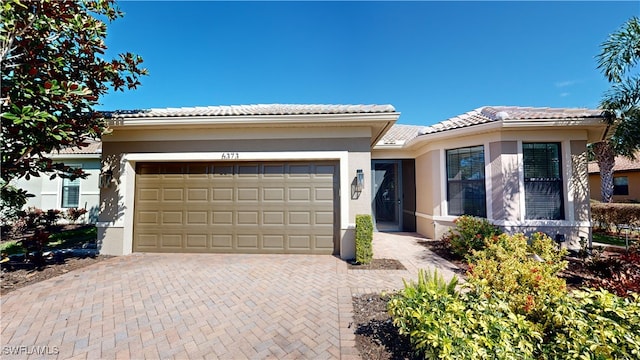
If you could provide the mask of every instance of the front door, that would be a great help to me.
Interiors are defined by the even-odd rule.
[[[372,208],[374,215],[375,226],[377,231],[401,231],[401,218],[400,214],[401,204],[401,193],[399,177],[401,162],[396,160],[375,160],[372,162],[373,168],[372,174],[373,180],[372,182],[373,186]]]

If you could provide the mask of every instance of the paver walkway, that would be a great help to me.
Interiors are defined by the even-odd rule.
[[[402,288],[402,279],[415,278],[418,268],[438,266],[449,277],[452,266],[416,243],[424,239],[412,234],[375,233],[374,257],[398,259],[407,267],[407,271],[382,271],[348,270],[346,262],[331,256],[283,255],[163,254],[138,254],[113,258],[67,274],[19,289],[0,298],[1,358],[75,358],[79,359],[148,358],[297,359],[359,359],[355,344],[351,298],[354,294]]]

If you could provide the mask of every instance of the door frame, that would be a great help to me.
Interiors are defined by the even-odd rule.
[[[396,207],[396,224],[391,228],[386,228],[382,231],[395,232],[400,232],[403,228],[403,191],[402,174],[403,170],[402,165],[402,160],[373,159],[371,165],[371,204],[372,218],[374,227],[374,231],[379,232],[376,219],[376,203],[375,199],[376,197],[375,168],[375,164],[395,164],[396,166],[395,182],[396,190],[395,189],[397,202]]]

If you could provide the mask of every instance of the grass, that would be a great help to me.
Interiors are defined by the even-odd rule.
[[[593,232],[593,242],[601,243],[610,245],[621,246],[625,246],[626,244],[625,235],[619,236],[603,233],[597,232]],[[630,237],[629,240],[629,245],[631,245],[635,240]]]
[[[95,241],[97,238],[97,228],[94,226],[86,226],[78,229],[65,231],[58,233],[53,234],[49,237],[50,241],[47,247],[54,249],[69,248],[86,243],[86,242]]]
[[[24,248],[15,241],[6,241],[8,242],[1,243],[0,246],[0,253],[9,255],[13,255],[17,254],[24,253]]]
[[[53,249],[59,249],[72,248],[88,242],[94,242],[97,238],[97,228],[93,225],[86,225],[88,226],[83,226],[77,229],[69,230],[51,234],[46,248],[50,250]],[[0,253],[4,253],[10,255],[25,253],[25,248],[16,241],[7,241],[0,244]]]

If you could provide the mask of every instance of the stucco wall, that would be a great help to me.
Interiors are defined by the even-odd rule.
[[[81,166],[88,175],[88,177],[80,180],[79,208],[85,208],[89,213],[79,220],[89,222],[95,222],[98,218],[100,199],[98,186],[100,170],[100,160],[96,158],[89,159],[85,158],[68,158],[61,161],[68,165]],[[63,181],[60,177],[50,180],[48,174],[43,174],[39,177],[33,177],[29,180],[23,179],[16,181],[16,185],[35,195],[35,197],[29,198],[25,207],[37,207],[45,210],[52,209],[66,210],[62,206],[62,189]]]
[[[416,158],[415,166],[416,180],[416,230],[417,232],[430,238],[437,238],[435,231],[436,231],[433,216],[440,215],[441,207],[440,208],[441,196],[441,182],[440,173],[441,163],[439,150],[433,150],[421,155]]]
[[[623,176],[628,178],[628,183],[629,195],[613,195],[613,202],[627,202],[631,201],[636,202],[640,202],[640,173],[639,169],[634,171],[620,171],[614,172],[614,177],[621,177]],[[601,181],[599,173],[589,174],[589,180],[590,194],[591,198],[600,201],[602,200],[601,191]]]
[[[344,205],[342,198],[348,199],[347,206],[338,206],[340,214],[339,219],[344,218],[343,213],[347,214],[347,221],[337,220],[341,245],[341,257],[348,258],[356,255],[351,233],[357,214],[370,214],[370,192],[365,183],[365,190],[356,197],[352,198],[350,186],[344,186],[344,179],[350,185],[356,174],[356,169],[363,169],[366,180],[371,178],[370,137],[357,137],[355,138],[331,138],[313,139],[309,138],[248,140],[235,139],[229,140],[153,141],[110,141],[116,138],[111,138],[103,143],[103,167],[113,169],[114,182],[107,188],[102,190],[102,209],[100,216],[101,227],[122,228],[126,238],[132,224],[127,224],[128,201],[133,204],[131,200],[132,192],[126,187],[134,187],[133,180],[128,183],[121,183],[128,175],[122,176],[120,167],[123,163],[121,154],[194,154],[228,152],[239,153],[238,161],[246,160],[257,161],[263,160],[253,154],[269,154],[269,158],[263,161],[273,161],[279,159],[311,160],[323,158],[325,152],[331,158],[338,160],[333,154],[340,152],[348,154],[341,164],[340,176],[342,186],[339,204]],[[114,231],[101,230],[99,234],[103,245],[102,251],[117,251],[122,248],[125,254],[131,251],[130,244],[121,245],[123,240],[113,235]],[[306,158],[302,154],[312,154],[316,157]],[[220,161],[220,157],[206,160],[210,161]]]
[[[449,216],[446,211],[446,185],[442,185],[446,178],[443,150],[482,145],[485,151],[485,172],[487,191],[487,216],[489,220],[510,231],[519,231],[524,232],[543,231],[551,235],[558,233],[564,234],[567,239],[564,245],[575,248],[579,246],[580,235],[588,239],[590,235],[589,193],[586,170],[586,160],[585,156],[587,132],[582,130],[549,128],[535,130],[505,130],[481,132],[469,132],[464,136],[448,136],[452,134],[438,134],[414,150],[416,156],[417,202],[417,232],[431,238],[440,238],[453,224],[454,216]],[[564,189],[565,220],[526,220],[524,212],[522,146],[523,142],[556,142],[561,143]]]

